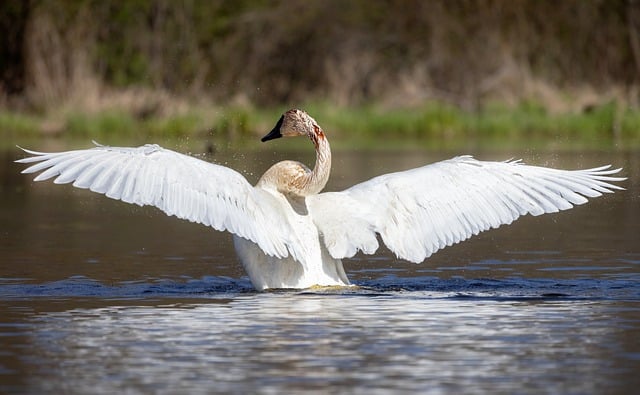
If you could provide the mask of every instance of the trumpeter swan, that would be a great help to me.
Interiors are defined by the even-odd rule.
[[[485,230],[508,224],[524,214],[538,215],[571,208],[603,193],[624,189],[611,183],[626,178],[610,176],[621,171],[608,166],[571,171],[524,165],[518,161],[495,162],[479,161],[469,156],[462,156],[405,171],[379,176],[340,192],[321,192],[330,176],[331,152],[326,136],[316,121],[304,111],[293,109],[283,114],[272,131],[261,140],[265,141],[285,136],[307,136],[315,146],[316,162],[313,171],[297,161],[278,162],[267,170],[254,187],[241,174],[224,166],[213,164],[154,145],[129,148],[98,146],[88,149],[54,153],[44,153],[25,150],[30,156],[16,162],[35,163],[21,173],[43,172],[34,179],[39,182],[56,176],[55,183],[69,183],[130,203],[155,206],[167,214],[232,233],[237,254],[255,288],[261,290],[272,288],[301,288],[349,284],[340,259],[352,257],[359,251],[372,255],[378,248],[378,236],[399,258],[418,263],[440,249],[462,241]]]

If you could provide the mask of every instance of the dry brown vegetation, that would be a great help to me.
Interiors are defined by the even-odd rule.
[[[580,111],[614,100],[632,108],[638,108],[640,79],[640,2],[632,0],[437,0],[374,1],[364,0],[197,1],[141,0],[123,2],[79,0],[43,1],[7,0],[0,5],[0,25],[7,34],[0,35],[0,107],[45,112],[66,107],[89,112],[114,107],[128,110],[141,117],[178,112],[195,102],[239,105],[280,106],[312,101],[329,102],[343,107],[372,102],[391,108],[415,106],[437,100],[473,112],[492,102],[512,105],[532,101],[553,112]]]

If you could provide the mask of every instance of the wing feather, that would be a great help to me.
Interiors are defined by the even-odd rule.
[[[23,150],[32,156],[21,159],[16,162],[32,164],[21,172],[27,174],[41,172],[34,180],[39,181],[55,178],[54,183],[72,183],[75,187],[87,189],[129,203],[155,206],[169,215],[210,226],[219,231],[226,230],[257,243],[267,254],[282,258],[290,254],[295,257],[301,254],[297,241],[288,231],[290,226],[279,209],[277,199],[268,192],[251,186],[242,175],[226,167],[210,163],[154,145],[147,145],[135,148],[110,147],[99,145],[91,149],[52,153]],[[282,232],[273,232],[274,227]]]
[[[330,254],[335,258],[351,257],[358,251],[373,253],[379,245],[371,243],[378,233],[382,240],[398,257],[414,262],[420,262],[438,250],[464,240],[483,231],[510,223],[525,214],[538,215],[566,210],[587,202],[587,198],[592,198],[624,188],[611,183],[625,180],[625,178],[612,176],[621,170],[603,166],[590,169],[569,171],[526,165],[519,161],[493,162],[478,161],[469,156],[462,156],[407,171],[383,175],[354,186],[342,192],[326,193],[308,198],[314,219],[322,234]]]

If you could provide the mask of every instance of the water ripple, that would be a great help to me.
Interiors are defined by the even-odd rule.
[[[481,278],[472,279],[460,278],[444,279],[430,276],[418,277],[399,277],[392,273],[374,280],[358,281],[354,287],[342,287],[316,288],[302,291],[288,290],[276,290],[270,292],[281,292],[356,295],[370,296],[370,295],[414,292],[438,298],[486,298],[503,299],[526,298],[575,298],[640,299],[640,291],[638,278],[562,279],[539,279],[511,278],[503,279]],[[157,297],[174,298],[187,297],[192,298],[227,297],[238,294],[255,292],[247,278],[236,279],[225,277],[208,276],[197,279],[159,279],[148,281],[123,281],[112,286],[81,275],[62,280],[38,284],[24,283],[7,279],[0,280],[0,298],[7,299],[52,298],[144,298]]]

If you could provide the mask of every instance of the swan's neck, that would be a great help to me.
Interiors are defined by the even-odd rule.
[[[331,167],[331,156],[330,147],[325,135],[316,124],[312,132],[308,134],[316,149],[316,162],[313,170],[309,170],[306,166],[298,162],[292,161],[286,161],[278,162],[265,172],[256,186],[269,189],[273,188],[282,193],[300,196],[307,196],[317,194],[324,188],[329,178]]]
[[[329,142],[321,129],[316,125],[314,125],[314,132],[308,135],[315,147],[316,153],[316,162],[312,171],[306,175],[306,179],[302,188],[303,192],[302,195],[311,195],[319,193],[325,186],[330,176],[331,164],[331,154]]]

